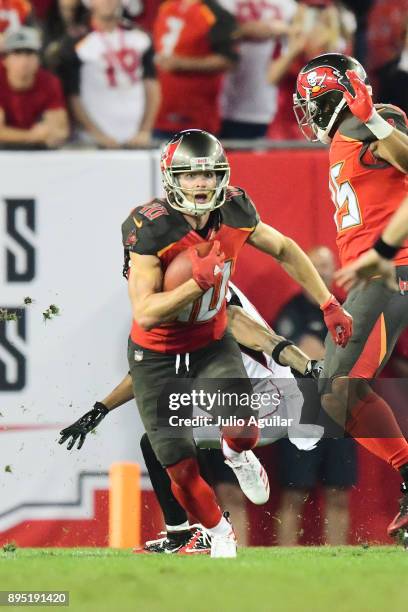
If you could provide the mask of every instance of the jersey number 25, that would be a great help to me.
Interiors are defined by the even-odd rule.
[[[340,162],[330,167],[330,177],[329,186],[332,199],[336,208],[334,217],[338,232],[360,225],[362,222],[361,213],[356,193],[349,181],[339,182],[339,178],[341,171],[344,162]]]

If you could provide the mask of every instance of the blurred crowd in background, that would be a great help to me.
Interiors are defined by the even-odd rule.
[[[408,0],[300,0],[57,0],[0,0],[0,142],[2,147],[25,148],[56,148],[62,146],[94,146],[111,149],[147,147],[181,129],[196,127],[209,130],[224,139],[246,141],[263,138],[273,140],[299,140],[303,138],[293,117],[292,100],[298,70],[311,58],[324,52],[340,52],[354,55],[367,68],[376,99],[408,110]]]

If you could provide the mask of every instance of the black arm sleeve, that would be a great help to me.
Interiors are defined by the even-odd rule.
[[[61,59],[58,70],[58,75],[62,82],[65,96],[79,95],[80,91],[80,75],[81,61],[76,53],[75,46],[72,40],[68,40],[63,43],[61,50]]]
[[[211,46],[213,52],[224,56],[233,61],[237,61],[238,57],[239,57],[234,44],[233,34],[237,31],[238,27],[235,17],[212,0],[207,0],[206,3],[209,7],[215,16],[216,20],[209,33]]]
[[[143,75],[142,78],[145,79],[152,79],[156,78],[156,70],[154,62],[154,49],[152,43],[142,56]]]

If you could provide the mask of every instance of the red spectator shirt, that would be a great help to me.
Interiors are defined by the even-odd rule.
[[[377,70],[389,62],[398,58],[404,46],[404,42],[406,33],[408,10],[408,0],[375,0],[368,14],[367,43],[368,48],[367,53],[367,62],[369,70]]]
[[[135,16],[129,15],[128,17],[138,26],[142,28],[146,31],[150,33],[153,31],[154,21],[155,21],[161,0],[143,0],[142,5],[141,12]]]
[[[153,35],[155,51],[159,54],[201,58],[214,54],[221,54],[233,60],[237,57],[233,49],[232,34],[236,27],[235,18],[214,2],[210,1],[187,4],[180,0],[169,0],[160,7],[154,27]],[[201,128],[214,133],[218,133],[220,123],[218,102],[222,80],[222,72],[168,72],[158,69],[158,75],[161,87],[162,100],[156,124],[157,129],[168,132],[175,132],[190,128]]]
[[[38,71],[34,82],[31,88],[23,91],[12,90],[8,82],[6,72],[4,67],[0,64],[0,107],[3,111],[5,115],[5,122],[8,127],[24,129],[29,129],[38,122],[41,121],[43,113],[50,110],[65,108],[64,100],[61,86],[58,78],[49,72],[41,68]]]
[[[16,30],[26,22],[31,13],[31,4],[26,0],[0,0],[0,33],[10,30]]]

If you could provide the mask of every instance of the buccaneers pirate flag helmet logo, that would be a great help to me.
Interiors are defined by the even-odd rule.
[[[343,96],[345,90],[355,94],[346,74],[347,69],[355,71],[361,79],[368,83],[366,72],[360,63],[353,58],[342,54],[331,53],[318,56],[309,62],[299,73],[297,78],[296,91],[293,97],[294,101],[294,110],[297,121],[302,132],[308,140],[314,141],[319,140],[325,143],[329,143],[336,128],[336,122],[341,118],[340,113],[348,106]]]

